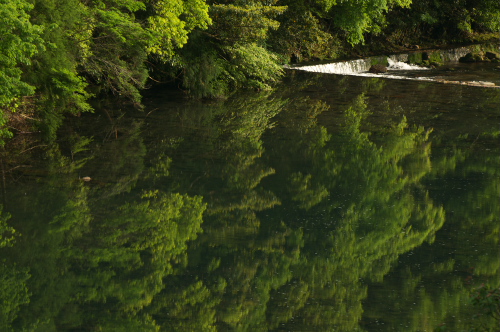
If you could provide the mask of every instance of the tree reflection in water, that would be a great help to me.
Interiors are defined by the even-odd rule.
[[[345,99],[341,107],[327,100],[308,96],[269,94],[236,97],[223,102],[187,107],[134,120],[118,117],[112,128],[120,127],[120,137],[111,139],[103,131],[92,138],[73,133],[69,146],[52,143],[38,164],[42,177],[36,182],[33,175],[25,173],[17,183],[8,183],[2,222],[2,285],[0,289],[2,330],[65,330],[268,331],[337,330],[341,331],[430,330],[444,322],[454,331],[469,328],[472,310],[467,303],[469,283],[494,281],[499,269],[498,256],[498,147],[473,152],[462,135],[451,140],[405,116],[405,106],[391,101],[372,105],[373,94],[386,92],[379,80],[370,80],[356,98]],[[493,141],[487,127],[473,142],[476,146]],[[382,106],[388,116],[384,120],[373,113]],[[334,114],[335,125],[326,123],[322,117]],[[82,173],[92,175],[92,182],[81,182]],[[14,242],[9,242],[11,227],[16,230]]]

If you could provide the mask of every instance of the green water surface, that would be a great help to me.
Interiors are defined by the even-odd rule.
[[[289,71],[285,83],[273,92],[240,94],[223,101],[202,102],[185,100],[181,93],[153,89],[144,96],[145,110],[141,113],[111,101],[102,101],[95,113],[68,120],[55,141],[47,144],[27,136],[17,137],[2,155],[2,212],[0,220],[0,331],[440,331],[496,330],[497,324],[469,303],[471,289],[483,283],[498,287],[500,268],[499,236],[500,222],[500,89],[307,73]]]

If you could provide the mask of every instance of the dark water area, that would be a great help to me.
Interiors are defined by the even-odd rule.
[[[103,101],[95,113],[68,120],[53,144],[18,139],[2,157],[2,202],[0,250],[0,331],[465,331],[486,327],[495,332],[498,323],[470,304],[471,291],[482,284],[500,287],[500,107],[500,89],[405,80],[332,75],[289,70],[284,83],[273,92],[239,94],[222,101],[203,102],[186,100],[181,93],[156,89],[144,94],[145,111],[134,111],[111,101]]]

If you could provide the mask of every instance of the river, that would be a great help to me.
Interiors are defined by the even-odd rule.
[[[500,89],[421,80],[341,75],[287,69],[283,84],[269,92],[235,94],[226,100],[206,102],[189,101],[181,92],[154,88],[144,94],[145,111],[139,112],[112,100],[101,101],[94,113],[68,119],[53,142],[45,144],[28,135],[16,137],[2,156],[2,213],[0,217],[0,306],[0,331],[452,331],[468,331],[472,328],[496,328],[496,322],[470,303],[472,290],[482,284],[499,287],[500,259],[499,241],[500,219]],[[482,80],[481,72],[494,81],[496,67],[490,64],[469,65],[451,63],[445,72]]]

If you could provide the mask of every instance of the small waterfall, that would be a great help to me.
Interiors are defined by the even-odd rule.
[[[388,69],[389,70],[429,70],[427,69],[429,68],[416,65],[409,64],[398,59],[399,57],[395,57],[391,56],[387,58],[389,64]]]
[[[424,54],[429,58],[436,56],[443,62],[456,62],[468,53],[473,51],[475,46],[471,46],[445,50],[426,50],[403,54],[398,54],[387,56],[379,56],[362,59],[314,65],[287,67],[289,68],[315,72],[335,74],[346,75],[354,75],[363,73],[368,71],[371,65],[376,64],[388,64],[388,70],[424,70],[428,68],[411,64],[415,62],[422,62]]]
[[[366,71],[370,68],[371,64],[371,59],[358,59],[360,60],[355,60],[323,64],[297,67],[292,68],[306,71],[324,73],[344,75],[352,75],[361,72]]]
[[[404,62],[408,59],[408,55],[394,55],[396,56],[384,57],[373,57],[362,59],[346,61],[315,65],[292,67],[290,68],[312,72],[346,75],[360,75],[365,76],[370,75],[368,72],[372,64],[378,63],[387,64],[387,68],[389,71],[394,70],[425,70],[429,68],[408,64]]]
[[[409,55],[407,54],[396,54],[394,55],[390,55],[389,58],[390,59],[393,61],[398,62],[405,62],[405,63],[409,61]]]
[[[459,78],[455,78],[449,75],[443,75],[439,72],[430,68],[415,64],[416,63],[420,64],[425,60],[431,62],[446,63],[448,64],[458,62],[460,58],[471,52],[477,52],[478,46],[474,45],[469,47],[463,47],[446,50],[425,50],[413,52],[405,54],[398,54],[387,56],[368,57],[364,59],[300,66],[286,66],[290,69],[321,73],[369,77],[373,77],[395,79],[403,79],[440,82],[440,83],[457,84],[487,87],[493,87],[500,88],[497,82],[481,81]],[[387,72],[383,73],[369,73],[370,66],[381,63],[387,67]]]

